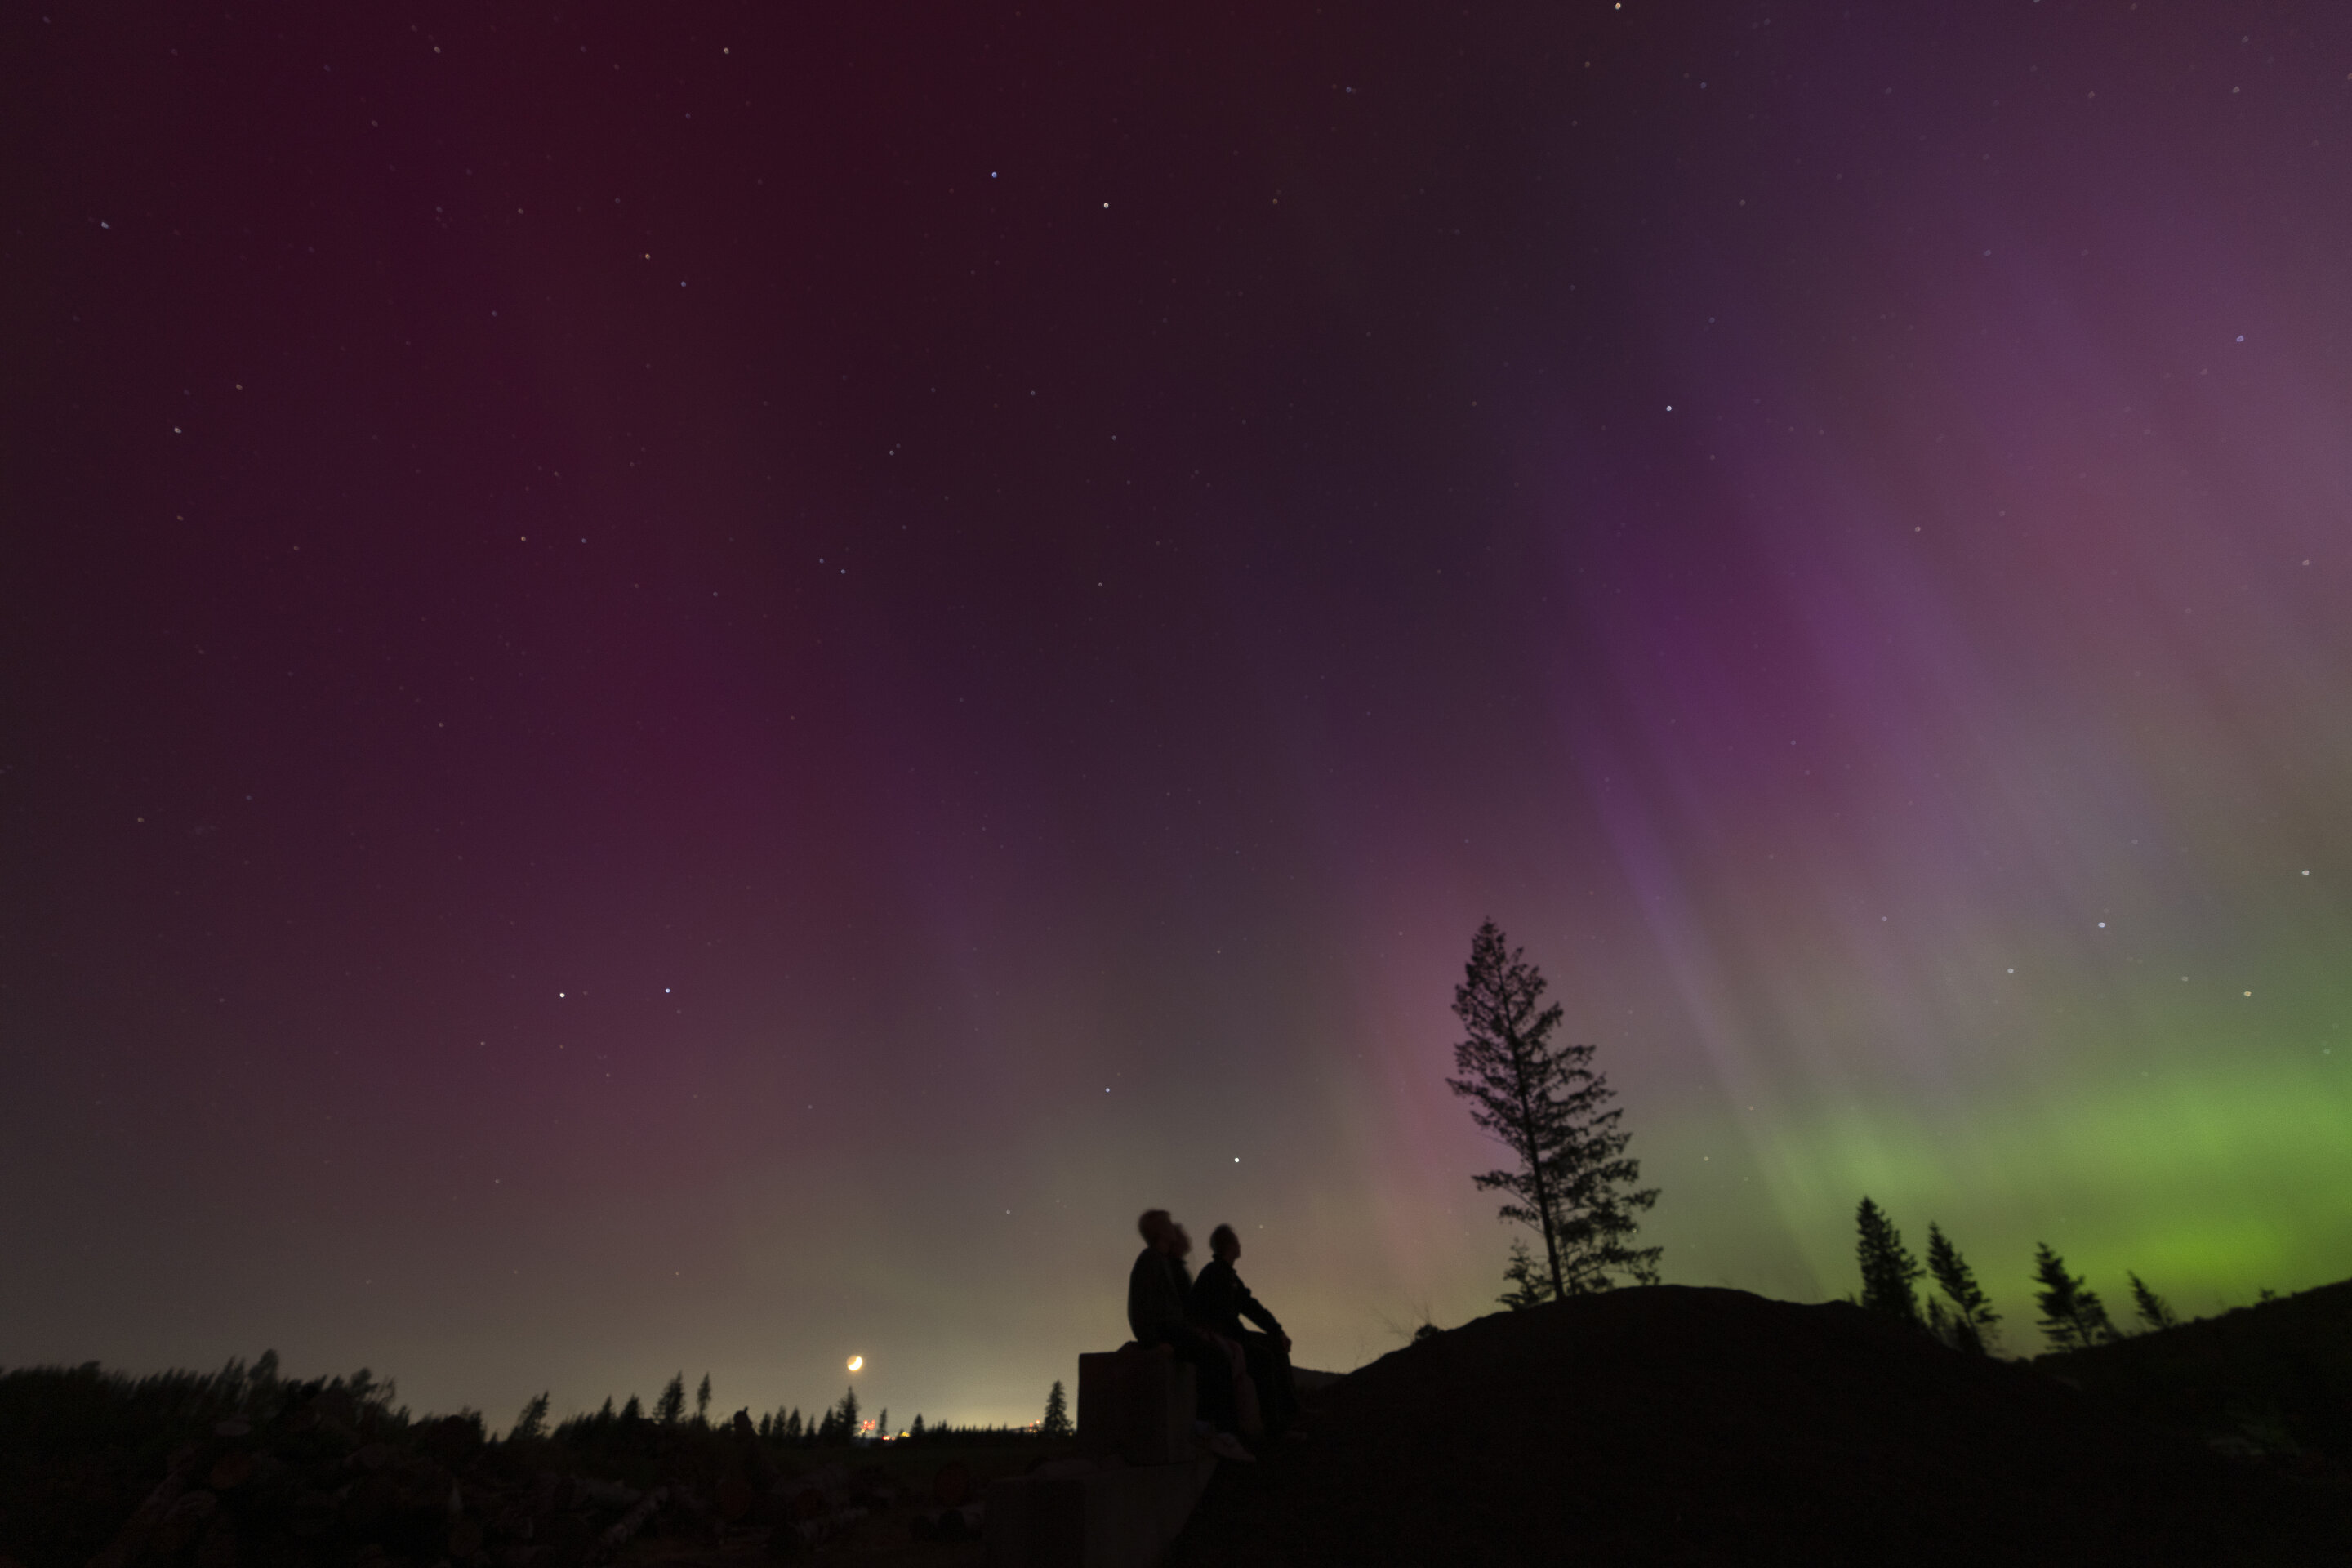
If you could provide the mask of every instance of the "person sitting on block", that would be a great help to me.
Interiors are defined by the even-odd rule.
[[[1138,1344],[1188,1362],[1196,1369],[1200,1415],[1213,1429],[1208,1447],[1222,1457],[1248,1462],[1255,1458],[1233,1433],[1236,1419],[1232,1363],[1213,1336],[1188,1321],[1187,1307],[1193,1283],[1183,1260],[1192,1247],[1189,1235],[1163,1209],[1151,1209],[1140,1215],[1138,1226],[1146,1245],[1131,1268],[1128,1299],[1129,1326]]]
[[[1294,1424],[1298,1406],[1288,1357],[1292,1342],[1272,1312],[1255,1298],[1234,1268],[1243,1251],[1237,1235],[1229,1225],[1220,1224],[1211,1234],[1213,1258],[1194,1280],[1188,1302],[1192,1322],[1242,1346],[1250,1377],[1255,1387],[1267,1433],[1277,1436]],[[1265,1331],[1253,1333],[1242,1327],[1244,1317]]]

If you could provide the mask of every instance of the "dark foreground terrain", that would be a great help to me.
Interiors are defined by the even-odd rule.
[[[1485,1318],[1398,1351],[1312,1396],[1309,1440],[1273,1446],[1256,1467],[1223,1465],[1174,1552],[1185,1568],[1223,1564],[1862,1563],[2285,1565],[2352,1563],[2352,1472],[2324,1453],[2241,1458],[2030,1365],[1969,1358],[1844,1304],[1798,1306],[1726,1289],[1658,1286]]]
[[[1269,1445],[1257,1466],[1222,1465],[1174,1552],[1176,1564],[1778,1564],[2352,1565],[2352,1281],[2031,1365],[1972,1359],[1846,1305],[1801,1306],[1716,1289],[1650,1288],[1486,1318],[1411,1346],[1339,1380],[1311,1373],[1309,1439]],[[218,1375],[172,1373],[132,1383],[87,1368],[0,1374],[0,1568],[762,1568],[778,1561],[979,1568],[978,1511],[988,1481],[1072,1452],[1071,1443],[1018,1435],[856,1449],[760,1439],[747,1425],[595,1418],[543,1436],[486,1442],[478,1416],[413,1421],[365,1378],[289,1384],[235,1365]]]
[[[2203,1439],[2223,1452],[2266,1456],[2294,1467],[2326,1470],[2330,1460],[2352,1460],[2352,1279],[2175,1326],[2160,1333],[2140,1334],[2069,1353],[2043,1357],[2037,1364],[2155,1426]]]
[[[413,1420],[366,1377],[291,1384],[232,1364],[220,1374],[167,1373],[142,1380],[109,1376],[94,1366],[0,1373],[0,1568],[758,1568],[779,1560],[973,1568],[980,1559],[978,1504],[989,1480],[1070,1452],[1071,1443],[1022,1433],[956,1433],[883,1448],[761,1438],[745,1415],[723,1423],[595,1417],[542,1436],[487,1441],[478,1415]]]

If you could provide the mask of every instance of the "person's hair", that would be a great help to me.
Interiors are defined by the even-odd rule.
[[[1142,1212],[1138,1222],[1139,1234],[1148,1244],[1155,1243],[1170,1221],[1169,1210],[1154,1208]]]
[[[1238,1237],[1229,1225],[1220,1223],[1210,1234],[1210,1243],[1213,1253],[1218,1252],[1229,1246],[1238,1247]]]

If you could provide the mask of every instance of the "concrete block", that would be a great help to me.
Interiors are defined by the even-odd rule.
[[[1195,1370],[1187,1363],[1131,1348],[1120,1352],[1083,1354],[1079,1357],[1077,1436],[1082,1447],[1091,1454],[1114,1454],[1131,1466],[1153,1466],[1191,1461],[1198,1451],[1193,1430],[1196,1409]]]
[[[1150,1568],[1164,1557],[1218,1463],[1211,1457],[1166,1465],[1131,1466],[1108,1455],[1100,1459],[1073,1459],[1045,1466],[1027,1476],[1000,1479],[989,1487],[984,1527],[985,1556],[990,1568]]]

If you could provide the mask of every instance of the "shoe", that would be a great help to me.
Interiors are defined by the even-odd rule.
[[[1232,1433],[1219,1432],[1210,1438],[1207,1446],[1212,1452],[1224,1458],[1237,1462],[1255,1463],[1257,1458]]]

